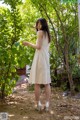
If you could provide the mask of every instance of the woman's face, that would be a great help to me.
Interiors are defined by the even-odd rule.
[[[42,27],[41,22],[39,20],[37,27],[37,28],[39,31]]]

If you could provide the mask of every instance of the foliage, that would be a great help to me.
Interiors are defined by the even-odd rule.
[[[16,74],[16,68],[22,68],[27,64],[31,65],[34,53],[34,49],[33,49],[29,47],[23,47],[21,43],[22,40],[28,41],[34,43],[36,43],[36,37],[35,24],[37,19],[41,17],[45,17],[47,19],[49,26],[52,40],[50,46],[50,62],[51,72],[52,84],[59,84],[59,80],[63,78],[63,74],[61,70],[63,70],[65,74],[66,71],[67,78],[70,74],[73,77],[78,75],[80,77],[78,73],[79,73],[79,67],[76,65],[78,64],[76,56],[77,52],[78,36],[78,17],[77,4],[75,3],[69,3],[69,2],[65,4],[57,0],[45,0],[47,1],[41,0],[25,0],[24,2],[21,0],[1,0],[10,7],[6,8],[0,7],[0,82],[0,88],[2,95],[1,94],[2,98],[6,93],[7,95],[11,93],[12,89],[16,83],[18,77]],[[63,86],[64,87],[67,85]]]
[[[61,1],[55,0],[57,1],[53,0],[48,0],[40,2],[39,0],[31,0],[32,2],[37,8],[40,12],[42,16],[44,16],[49,22],[51,27],[50,27],[51,29],[52,39],[54,42],[55,48],[56,46],[56,51],[57,55],[55,57],[58,56],[58,60],[60,59],[61,60],[59,66],[57,68],[62,66],[63,63],[63,67],[65,71],[66,69],[67,76],[70,84],[71,94],[74,90],[74,86],[72,76],[72,70],[73,72],[72,63],[74,67],[74,61],[71,61],[72,55],[76,55],[77,54],[76,50],[77,52],[78,35],[78,19],[77,4],[75,3],[69,3],[69,2],[65,4],[60,2]],[[53,63],[54,61],[54,57],[52,57],[51,59],[53,58]],[[54,51],[53,54],[52,56],[54,56]],[[58,61],[56,61],[57,62],[58,64]]]
[[[0,82],[1,80],[0,89],[1,93],[0,93],[2,98],[4,98],[4,97],[12,92],[12,89],[16,83],[18,77],[16,73],[16,69],[25,67],[26,64],[30,64],[31,66],[33,56],[34,54],[34,49],[26,47],[23,47],[21,43],[22,39],[23,40],[27,41],[25,40],[31,41],[35,43],[36,36],[36,32],[34,30],[34,24],[37,16],[39,16],[39,14],[37,14],[34,16],[35,11],[36,13],[36,9],[33,10],[30,1],[28,1],[25,3],[24,3],[20,0],[3,0],[4,3],[8,5],[8,8],[1,7],[0,10],[0,24],[1,22],[0,29],[1,27],[0,32]],[[28,4],[27,8],[26,5],[26,4]],[[24,14],[25,12],[25,16]],[[28,12],[29,11],[31,12]]]
[[[10,94],[12,90],[12,88],[15,84],[17,79],[18,79],[18,76],[15,74],[14,73],[16,72],[16,68],[15,68],[17,60],[16,62],[16,56],[15,58],[16,54],[17,48],[16,46],[14,50],[14,46],[15,42],[17,42],[20,38],[22,31],[22,27],[21,18],[19,12],[19,11],[16,5],[16,1],[14,1],[14,3],[10,1],[5,0],[4,2],[10,5],[10,9],[4,8],[0,8],[0,83],[1,97],[4,98],[4,96]],[[18,1],[17,2],[18,4]]]

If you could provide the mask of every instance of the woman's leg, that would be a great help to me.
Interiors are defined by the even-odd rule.
[[[51,89],[50,84],[46,84],[45,87],[45,91],[46,99],[46,103],[45,107],[48,109],[45,110],[48,110],[49,106],[51,93]]]
[[[46,84],[45,87],[45,89],[46,101],[50,102],[48,101],[50,101],[51,89],[50,84]]]
[[[39,84],[35,84],[35,97],[37,104],[40,99],[40,85]]]
[[[40,100],[40,85],[39,84],[35,84],[35,97],[37,105],[37,109],[36,107],[37,110],[41,111],[42,107],[40,106],[42,106]]]

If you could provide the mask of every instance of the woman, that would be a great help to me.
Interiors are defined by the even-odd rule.
[[[25,46],[29,46],[35,49],[36,49],[32,65],[30,73],[29,82],[31,84],[35,84],[35,96],[37,104],[37,109],[40,111],[42,109],[42,105],[40,101],[40,86],[42,83],[45,87],[45,93],[46,97],[45,110],[48,111],[49,109],[50,96],[51,92],[50,85],[51,81],[50,74],[49,56],[48,49],[49,51],[50,36],[48,26],[46,19],[42,18],[41,18],[37,20],[36,25],[37,35],[37,39],[36,44],[33,44],[29,42],[24,41],[23,44]]]

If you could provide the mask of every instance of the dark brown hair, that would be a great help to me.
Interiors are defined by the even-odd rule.
[[[37,20],[36,25],[36,30],[38,31],[37,27],[39,22],[40,22],[42,26],[41,29],[42,30],[45,32],[47,32],[49,40],[49,43],[51,41],[50,34],[47,22],[45,18],[41,18]]]

